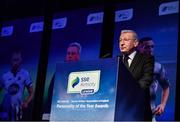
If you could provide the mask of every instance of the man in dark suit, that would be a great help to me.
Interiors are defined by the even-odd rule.
[[[153,74],[154,62],[154,58],[151,56],[144,55],[139,53],[136,49],[138,45],[138,37],[136,33],[132,30],[122,30],[121,33],[119,40],[119,44],[120,50],[122,54],[122,61],[125,63],[127,61],[126,67],[131,73],[135,80],[137,80],[141,87],[142,88],[144,89],[149,88],[153,80]]]
[[[152,116],[152,114],[149,102],[150,97],[149,88],[153,80],[154,59],[154,57],[152,56],[142,55],[144,54],[139,53],[136,49],[138,45],[139,41],[138,42],[138,37],[135,31],[131,30],[122,30],[119,39],[119,44],[120,50],[122,54],[121,59],[135,80],[145,92],[145,106],[146,104],[145,111],[145,120],[151,120]]]

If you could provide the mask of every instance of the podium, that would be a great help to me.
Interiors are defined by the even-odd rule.
[[[145,108],[144,91],[140,87],[137,81],[134,80],[122,62],[117,58],[110,58],[108,59],[103,59],[87,61],[71,62],[67,62],[57,63],[56,68],[54,88],[52,100],[51,110],[50,117],[50,121],[102,121],[137,121],[144,120],[144,112]]]

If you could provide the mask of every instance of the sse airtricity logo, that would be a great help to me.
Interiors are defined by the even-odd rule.
[[[87,71],[75,72],[71,72],[69,75],[68,80],[68,84],[67,93],[80,93],[82,95],[94,94],[95,93],[99,90],[100,74],[100,70],[94,70],[92,71]]]
[[[79,81],[79,77],[75,77],[77,78],[73,80],[72,82],[72,86],[74,89],[76,85],[77,86],[80,80]]]

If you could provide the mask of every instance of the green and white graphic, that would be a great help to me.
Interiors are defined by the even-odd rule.
[[[68,80],[68,84],[67,93],[79,93],[83,95],[92,94],[96,93],[99,89],[100,74],[100,70],[94,70],[92,71],[87,71],[75,72],[71,72],[69,75]]]

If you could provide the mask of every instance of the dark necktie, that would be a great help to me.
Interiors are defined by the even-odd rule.
[[[123,62],[128,69],[129,67],[128,59],[129,59],[128,55],[124,55],[123,60]]]

